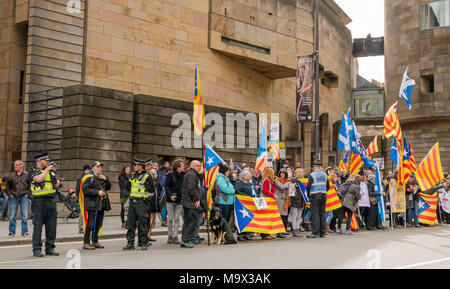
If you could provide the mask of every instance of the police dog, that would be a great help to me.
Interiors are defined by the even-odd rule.
[[[210,242],[210,244],[214,243],[215,237],[217,237],[217,245],[224,244],[224,245],[231,244],[236,244],[236,240],[235,240],[231,229],[225,219],[222,218],[222,211],[219,207],[214,207],[210,213],[210,220],[209,220],[212,230],[212,236]]]

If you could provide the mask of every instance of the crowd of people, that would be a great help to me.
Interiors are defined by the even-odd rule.
[[[220,209],[223,219],[236,232],[237,240],[243,242],[257,238],[257,233],[237,233],[234,217],[235,194],[254,197],[270,197],[275,199],[286,232],[272,235],[258,234],[264,241],[291,235],[296,238],[304,237],[302,232],[308,232],[307,238],[320,238],[332,233],[352,235],[351,216],[355,215],[359,229],[374,230],[385,229],[378,213],[378,201],[384,202],[390,226],[421,226],[418,217],[420,187],[412,176],[406,186],[406,213],[390,214],[389,186],[397,183],[396,171],[388,172],[383,180],[385,188],[382,194],[375,192],[375,171],[367,169],[353,175],[336,167],[321,168],[320,163],[314,163],[309,173],[298,163],[293,167],[284,164],[277,172],[272,168],[267,168],[264,173],[243,163],[241,169],[231,168],[224,163],[219,166],[212,193],[213,206]],[[135,249],[135,239],[137,230],[137,248],[145,251],[155,240],[151,235],[157,217],[167,229],[167,243],[179,245],[184,248],[191,248],[205,241],[199,234],[199,227],[207,221],[207,188],[203,185],[204,171],[200,161],[192,160],[188,165],[181,159],[174,160],[171,166],[169,162],[157,163],[150,159],[144,160],[135,159],[133,167],[125,166],[117,178],[120,190],[121,227],[127,231],[125,250]],[[56,255],[54,243],[56,236],[56,207],[54,199],[63,180],[56,178],[56,168],[47,155],[36,156],[36,167],[28,171],[24,171],[24,162],[15,161],[13,173],[2,180],[2,195],[0,206],[3,221],[9,219],[9,237],[16,235],[16,216],[20,207],[22,236],[28,236],[28,207],[31,203],[33,226],[33,254],[38,257],[42,256],[41,232],[44,225],[46,234],[45,251],[47,255]],[[76,183],[76,193],[86,214],[79,214],[79,232],[85,235],[83,249],[90,250],[103,248],[98,235],[103,223],[104,212],[111,209],[108,192],[111,188],[111,182],[103,173],[103,164],[98,162],[83,167],[81,176]],[[342,206],[332,211],[325,210],[327,197],[330,186],[334,186]],[[450,192],[450,177],[446,174],[444,180],[430,191]],[[439,222],[450,223],[450,215],[438,206],[437,215]],[[368,196],[368,205],[360,205],[361,195]],[[308,180],[305,192],[299,183],[299,179]],[[177,239],[181,228],[181,240]]]

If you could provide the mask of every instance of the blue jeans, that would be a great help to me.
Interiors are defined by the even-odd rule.
[[[162,207],[161,214],[161,218],[163,222],[165,222],[167,218],[167,208],[166,204]]]
[[[414,201],[413,204],[413,208],[411,208],[407,209],[407,223],[411,225],[412,225],[412,221],[414,218],[414,225],[415,225],[419,224],[418,215],[418,202]]]
[[[198,218],[196,226],[194,231],[194,235],[191,241],[192,244],[197,244],[201,241],[197,238],[199,237],[198,233],[199,227],[202,222],[203,211],[198,211]]]
[[[329,225],[330,225],[331,220],[333,217],[333,212],[331,211],[329,211],[325,213],[326,220],[326,224]]]
[[[1,197],[0,198],[0,213],[2,214],[2,218],[5,219],[7,218],[8,212],[9,197],[4,197],[2,193],[0,193]]]
[[[10,198],[10,213],[9,232],[10,234],[15,235],[16,229],[16,219],[18,207],[20,206],[21,222],[21,234],[23,235],[28,234],[28,224],[27,226],[28,218],[28,197],[23,196],[20,200],[18,200],[13,197]]]
[[[310,208],[305,208],[303,212],[303,220],[306,221],[310,221],[311,219],[311,212]]]

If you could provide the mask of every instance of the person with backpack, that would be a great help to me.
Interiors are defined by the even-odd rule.
[[[350,226],[353,214],[357,208],[358,202],[361,198],[360,191],[361,176],[356,174],[353,178],[351,177],[341,186],[337,194],[341,198],[341,202],[343,206],[343,210],[341,214],[338,219],[338,227],[336,232],[341,234],[343,233],[347,235],[351,235],[354,233],[350,230]],[[347,213],[346,230],[344,233],[341,228],[342,226],[342,222],[345,216]]]
[[[166,199],[167,215],[168,237],[167,244],[179,244],[178,235],[181,212],[182,212],[181,197],[181,192],[184,175],[184,168],[185,170],[184,162],[179,159],[174,161],[173,166],[173,171],[169,173],[166,177],[164,186],[166,194],[165,199]]]

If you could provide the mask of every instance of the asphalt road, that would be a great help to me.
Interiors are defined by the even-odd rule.
[[[215,268],[232,269],[340,268],[450,268],[450,224],[433,228],[427,227],[389,230],[383,231],[361,231],[352,236],[331,234],[325,238],[318,239],[294,238],[281,239],[273,241],[266,241],[258,240],[243,242],[233,245],[212,246],[200,245],[192,249],[182,248],[176,245],[166,245],[166,237],[154,237],[158,240],[146,251],[125,251],[121,249],[126,243],[124,239],[116,239],[100,241],[106,248],[93,251],[81,250],[82,242],[64,243],[57,244],[56,251],[62,254],[58,257],[33,258],[31,252],[31,245],[0,247],[0,269],[43,268],[56,268],[63,269],[68,267],[95,268],[154,268],[175,269]]]

